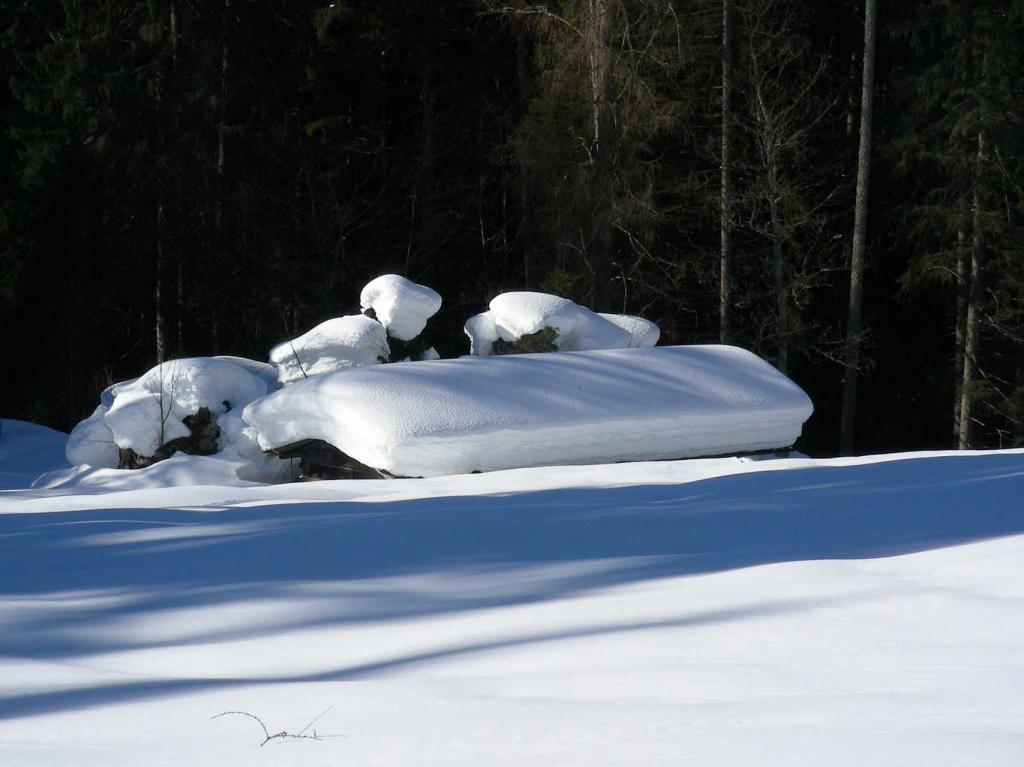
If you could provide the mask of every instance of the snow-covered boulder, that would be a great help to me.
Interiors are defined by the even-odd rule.
[[[431,288],[421,285],[395,274],[386,274],[374,279],[363,288],[360,295],[360,304],[363,311],[372,310],[374,316],[384,327],[390,336],[403,341],[411,341],[423,331],[428,320],[440,309],[442,302],[441,296]]]
[[[269,356],[277,371],[277,379],[284,385],[306,378],[347,368],[354,368],[386,362],[390,353],[384,326],[370,317],[353,315],[330,319],[295,339],[279,344],[272,349]]]
[[[195,415],[202,409],[207,409],[214,418],[235,408],[240,408],[267,393],[267,384],[263,379],[234,363],[213,358],[187,358],[169,361],[155,367],[129,385],[120,387],[104,418],[119,448],[132,450],[140,456],[153,456],[160,447],[173,440],[190,436],[191,430],[184,420]]]
[[[262,449],[281,448],[306,439],[323,440],[367,467],[402,476],[428,476],[544,465],[582,464],[692,457],[782,448],[794,444],[813,408],[806,394],[781,373],[749,351],[727,346],[692,346],[553,354],[532,354],[406,363],[325,375],[300,382],[250,404],[241,417],[256,430]]]
[[[601,315],[562,297],[544,293],[521,291],[502,294],[491,300],[488,311],[470,318],[463,328],[470,339],[472,356],[485,356],[501,352],[500,348],[515,344],[526,345],[527,339],[536,339],[544,347],[549,340],[541,334],[554,331],[552,346],[559,351],[583,351],[648,346],[653,346],[658,336],[657,326],[645,320],[625,315]]]
[[[100,404],[91,416],[78,424],[69,437],[65,450],[66,459],[73,465],[86,465],[98,468],[117,468],[121,463],[121,450],[130,450],[139,458],[150,459],[166,448],[168,443],[193,437],[197,418],[204,412],[208,452],[217,452],[222,446],[219,441],[220,421],[227,414],[266,394],[271,387],[268,383],[268,366],[239,358],[188,358],[169,361],[155,367],[139,378],[113,385],[102,392]]]
[[[631,335],[630,347],[637,348],[646,348],[655,346],[660,338],[660,330],[656,324],[643,318],[631,315],[619,314],[599,313],[600,317],[616,325]]]

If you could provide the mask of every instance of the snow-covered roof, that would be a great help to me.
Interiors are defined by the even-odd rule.
[[[811,401],[800,388],[766,362],[748,351],[728,346],[687,346],[457,359],[363,368],[306,379],[248,405],[242,418],[256,429],[260,445],[267,450],[305,439],[323,439],[366,466],[404,476],[430,476],[521,467],[678,458],[761,450],[793,445],[812,410]]]

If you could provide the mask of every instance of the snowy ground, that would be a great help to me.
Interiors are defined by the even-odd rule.
[[[62,435],[5,421],[0,446],[0,538],[0,719],[0,765],[696,765],[1020,765],[1024,753],[1024,452],[880,456],[864,459],[749,462],[731,459],[508,471],[476,476],[275,486],[30,489],[32,477],[59,464]],[[230,709],[260,716],[272,732],[299,732],[311,721],[320,740],[277,739],[264,745],[261,725],[241,715],[210,718]],[[34,444],[31,457],[10,446]]]

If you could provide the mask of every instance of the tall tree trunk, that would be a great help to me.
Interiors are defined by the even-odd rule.
[[[774,281],[777,302],[776,311],[777,346],[777,367],[784,374],[788,373],[788,340],[789,336],[788,319],[789,315],[788,295],[789,291],[785,273],[783,246],[777,196],[774,192],[769,206],[772,232],[771,238]]]
[[[531,264],[536,248],[536,228],[529,177],[521,168],[517,174],[517,187],[520,211],[520,231],[522,255],[522,284],[525,289],[530,289],[532,283]],[[526,35],[521,32],[517,36],[516,45],[517,80],[518,92],[521,108],[525,112],[529,99],[529,51]]]
[[[984,245],[982,211],[983,200],[982,189],[984,166],[987,155],[986,139],[983,130],[978,132],[973,192],[973,230],[968,299],[965,323],[965,337],[960,409],[958,446],[961,450],[973,447],[973,421],[978,369],[978,354],[980,343],[980,308],[984,263]]]
[[[231,7],[231,0],[224,0],[222,17],[220,78],[217,102],[217,147],[216,174],[219,182],[223,177],[225,168],[226,156],[225,142],[226,138],[226,104],[228,92],[229,56],[229,46],[228,42],[229,34]],[[218,215],[217,225],[220,226],[220,197],[218,197]]]
[[[175,327],[174,350],[178,356],[182,356],[183,345],[184,299],[184,275],[185,269],[183,263],[184,253],[180,247],[175,249],[174,268],[175,273],[174,286],[173,314]],[[177,70],[178,56],[178,17],[176,0],[170,0],[169,17],[171,55],[171,69],[172,75]],[[176,179],[174,185],[174,196],[176,200],[180,200],[180,182]],[[177,134],[178,130],[176,119],[172,116],[171,125],[173,134]]]
[[[179,249],[176,260],[175,291],[175,351],[178,357],[184,356],[184,298],[185,294],[184,281],[185,269],[183,265],[184,255]]]
[[[843,398],[841,422],[840,453],[846,455],[853,453],[861,336],[863,278],[866,244],[869,182],[872,135],[873,97],[875,54],[875,35],[877,16],[877,0],[866,0],[861,110],[854,228],[851,252],[850,285],[845,351],[846,365],[843,383]]]
[[[164,285],[166,274],[166,260],[164,246],[164,206],[163,191],[159,190],[156,208],[155,241],[156,264],[155,273],[154,306],[155,326],[155,350],[157,363],[163,363],[167,357],[167,327],[165,310]]]
[[[963,383],[969,280],[969,263],[967,245],[967,219],[966,202],[961,200],[959,207],[960,223],[957,234],[956,269],[956,292],[955,343],[953,369],[954,390],[953,405],[953,445],[958,448],[960,439],[960,418]]]
[[[166,360],[168,349],[168,332],[165,308],[165,282],[167,274],[167,262],[165,244],[165,192],[162,178],[157,178],[154,229],[154,252],[155,256],[154,273],[154,334],[155,354],[158,365]],[[166,150],[163,100],[164,102],[164,75],[162,68],[157,70],[155,81],[154,99],[157,125],[157,152],[163,156]]]
[[[722,0],[722,54],[721,135],[720,246],[720,282],[719,286],[720,338],[721,343],[730,343],[733,335],[732,304],[732,269],[733,247],[731,211],[732,199],[732,179],[731,175],[732,157],[732,70],[733,66],[732,35],[732,0]]]
[[[226,248],[225,237],[224,212],[226,157],[227,109],[230,57],[229,43],[231,22],[231,0],[223,0],[221,23],[221,53],[219,71],[219,82],[216,94],[211,100],[216,128],[216,150],[214,172],[214,181],[211,192],[213,198],[209,214],[212,221],[212,230],[208,247],[212,258],[211,269],[216,269],[225,259]],[[210,305],[210,314],[211,336],[215,350],[219,348],[219,313],[221,308],[217,300],[211,300]]]
[[[437,48],[435,43],[436,31],[440,21],[434,16],[437,12],[435,3],[429,3],[423,31],[422,64],[422,76],[420,92],[422,154],[411,201],[410,224],[410,237],[406,252],[405,273],[411,276],[414,272],[417,253],[432,257],[436,254],[438,228],[435,187],[437,163],[437,126],[436,101]]]
[[[609,39],[611,20],[610,0],[589,0],[589,14],[586,32],[591,92],[591,152],[596,171],[597,206],[593,217],[594,225],[588,254],[592,276],[591,304],[595,310],[608,310],[610,306],[610,295],[612,232],[612,211],[611,206],[614,142],[614,130],[611,112],[610,91],[611,81]]]

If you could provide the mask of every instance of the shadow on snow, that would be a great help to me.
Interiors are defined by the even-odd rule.
[[[6,624],[0,639],[0,656],[57,659],[137,648],[231,640],[305,627],[431,615],[561,598],[594,589],[655,578],[691,575],[786,561],[889,556],[1024,532],[1024,455],[914,459],[855,466],[755,472],[677,485],[525,492],[513,495],[436,498],[385,503],[289,503],[201,512],[167,509],[0,515],[0,599],[40,600],[41,609],[28,611]],[[448,648],[305,676],[234,679],[183,679],[131,682],[0,698],[0,719],[228,685],[357,679],[445,657],[567,637],[653,628],[654,624],[613,624]],[[118,640],[116,631],[95,631],[122,618],[187,607],[228,606],[252,600],[286,599],[296,594],[317,597],[316,610],[298,617],[258,619],[161,641]],[[655,622],[678,626],[738,619],[734,610]],[[45,603],[71,591],[106,597],[46,610]],[[791,603],[748,606],[741,615],[800,609]]]

